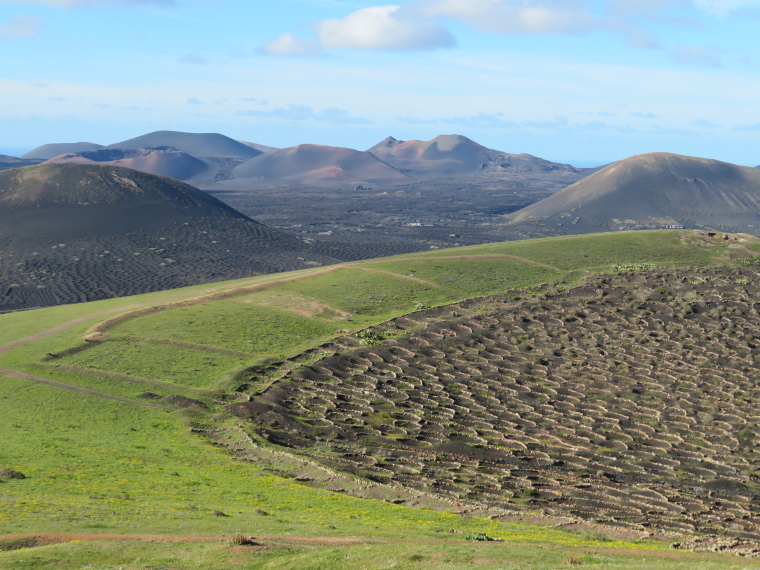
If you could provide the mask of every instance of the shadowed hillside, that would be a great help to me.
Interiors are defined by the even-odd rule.
[[[55,143],[42,145],[25,154],[20,158],[29,159],[33,159],[46,160],[62,154],[83,152],[97,150],[104,147],[103,145],[87,142],[80,142],[76,143]]]
[[[205,193],[179,181],[120,167],[70,164],[44,164],[0,172],[0,281],[4,286],[0,292],[0,310],[60,304],[120,296],[217,280],[306,267],[334,261],[330,258],[310,254],[306,245],[299,239],[254,221]]]
[[[34,165],[43,162],[39,159],[26,159],[20,158],[13,156],[4,155],[0,155],[0,170],[3,170],[13,168],[17,168]]]
[[[752,233],[760,232],[760,171],[719,161],[664,153],[650,153],[636,156],[614,163],[559,192],[508,216],[509,227],[533,227],[533,232],[549,234],[576,234],[592,232],[665,227],[669,225]]]

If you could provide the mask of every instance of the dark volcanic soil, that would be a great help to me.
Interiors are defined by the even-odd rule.
[[[320,254],[300,238],[254,221],[203,192],[176,180],[112,166],[64,164],[46,164],[0,172],[0,311],[95,300],[227,279],[333,263],[336,259]]]
[[[760,278],[755,264],[739,269],[620,270],[617,274],[591,277],[583,286],[562,291],[498,295],[418,312],[389,322],[360,339],[353,337],[320,349],[334,354],[297,369],[249,402],[231,406],[232,411],[255,422],[256,429],[272,442],[296,448],[337,469],[462,500],[485,502],[493,506],[575,516],[630,530],[718,535],[760,541],[760,311]]]

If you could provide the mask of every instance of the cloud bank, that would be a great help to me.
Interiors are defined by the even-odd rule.
[[[646,22],[662,22],[684,26],[697,26],[695,18],[689,16],[689,9],[721,17],[743,9],[760,8],[760,0],[409,0],[401,5],[383,5],[359,9],[340,19],[325,19],[310,23],[317,39],[302,39],[287,33],[261,47],[260,53],[276,56],[311,56],[320,54],[325,49],[381,50],[392,51],[431,50],[456,46],[456,37],[446,28],[446,23],[466,24],[484,33],[511,35],[586,34],[597,30],[618,34],[631,45],[642,48],[660,47],[658,42],[646,28]],[[680,54],[678,60],[690,59],[686,54]],[[37,0],[75,2],[84,0]]]

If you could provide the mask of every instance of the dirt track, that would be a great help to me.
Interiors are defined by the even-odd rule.
[[[124,541],[170,543],[225,543],[231,541],[229,536],[162,535],[140,534],[92,534],[70,533],[56,533],[45,532],[41,533],[25,533],[0,535],[0,542],[33,539],[39,539],[47,544],[80,541],[84,542],[97,541]],[[383,541],[368,541],[364,539],[355,537],[316,537],[281,535],[257,535],[250,538],[255,541],[268,541],[282,543],[333,546],[346,546],[364,544],[371,542],[378,543]]]
[[[73,385],[62,383],[28,374],[16,371],[0,368],[0,376],[4,376],[22,379],[44,384],[68,390],[104,398],[126,403],[172,411],[174,408],[169,407],[146,401],[142,401],[113,395],[88,389]]]

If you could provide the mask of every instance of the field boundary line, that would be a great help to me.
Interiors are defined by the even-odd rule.
[[[567,271],[554,266],[546,264],[526,258],[509,254],[473,254],[470,255],[434,256],[429,256],[405,259],[397,260],[393,259],[389,260],[383,260],[367,261],[368,264],[401,263],[412,261],[431,262],[435,261],[458,260],[496,259],[510,259],[523,262],[529,264],[538,266],[558,272],[565,272]]]
[[[55,387],[85,394],[121,402],[170,411],[175,410],[173,408],[149,402],[145,402],[128,398],[105,393],[47,379],[37,376],[16,371],[0,368],[0,375],[44,384]]]
[[[93,534],[70,532],[37,532],[35,533],[19,533],[0,535],[0,541],[29,539],[36,538],[48,539],[58,543],[64,543],[78,541],[84,542],[105,541],[124,541],[170,543],[224,543],[229,542],[230,536],[167,535],[153,534],[119,534],[115,533]],[[371,540],[354,536],[340,537],[280,535],[262,535],[256,534],[251,537],[258,540],[299,544],[333,546],[347,546],[367,544],[387,544],[388,540]]]
[[[97,377],[104,379],[122,380],[137,384],[170,390],[185,391],[190,391],[202,393],[208,389],[184,386],[158,380],[154,380],[138,376],[83,367],[65,364],[39,363],[33,365],[52,370],[62,370],[72,372],[86,376]]]
[[[426,280],[408,275],[377,269],[365,267],[359,267],[361,270],[374,273],[378,273],[400,278],[406,280],[415,282],[419,284],[430,286],[436,289],[443,289],[443,286]]]

